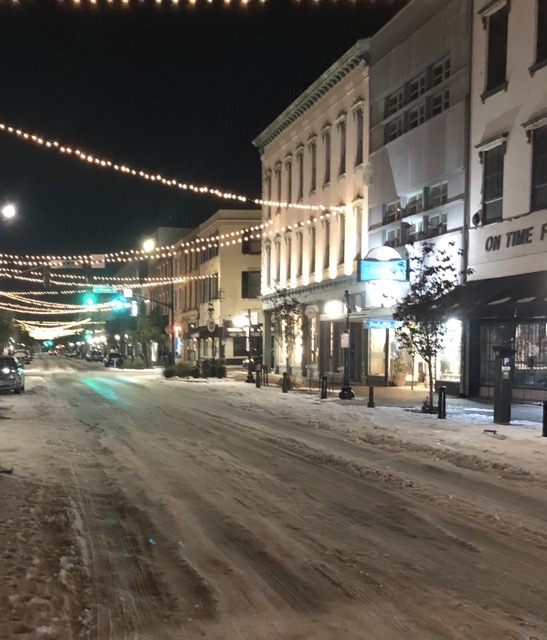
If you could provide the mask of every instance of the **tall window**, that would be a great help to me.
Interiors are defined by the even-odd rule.
[[[291,204],[292,200],[292,158],[288,158],[285,163],[286,171],[287,184],[286,191],[286,202]]]
[[[280,279],[281,255],[281,244],[280,239],[276,240],[274,245],[275,247],[275,283],[279,285]]]
[[[310,228],[309,240],[310,242],[310,251],[309,272],[314,273],[316,268],[315,264],[316,256],[316,228],[314,224]]]
[[[339,241],[338,262],[339,266],[343,264],[345,260],[345,240],[346,242],[345,225],[346,221],[344,215],[339,215]]]
[[[509,7],[507,2],[488,17],[488,33],[487,56],[486,82],[485,93],[493,92],[504,87],[506,80],[507,46],[508,24]]]
[[[317,160],[317,146],[315,140],[314,140],[309,143],[310,161],[310,166],[311,170],[310,175],[310,193],[316,192]]]
[[[427,198],[426,203],[426,209],[432,209],[444,205],[448,199],[447,195],[448,193],[448,184],[445,180],[445,182],[440,183],[430,186],[426,191]]]
[[[536,56],[536,64],[547,63],[547,0],[537,0],[537,23]]]
[[[500,144],[491,149],[482,152],[483,166],[483,205],[484,223],[502,219],[503,197],[504,158],[505,148],[505,144]]]
[[[297,154],[297,159],[298,181],[297,201],[301,201],[303,199],[304,183],[304,154],[303,149],[300,149]]]
[[[339,141],[339,166],[338,175],[341,176],[345,174],[346,170],[346,157],[347,135],[346,120],[344,119],[338,123]]]
[[[266,282],[266,286],[271,287],[271,269],[272,265],[271,258],[271,245],[267,244],[265,248],[265,260]]]
[[[280,208],[279,202],[280,203],[282,199],[282,174],[281,165],[280,163],[276,165],[275,170],[276,192],[277,205],[276,209],[279,214]]]
[[[531,206],[532,210],[547,208],[547,125],[532,131],[532,143],[533,147],[532,156],[532,183]]]
[[[303,267],[303,232],[298,232],[297,235],[297,254],[296,258],[297,262],[297,271],[296,276],[301,278]]]
[[[291,279],[292,265],[292,239],[290,235],[285,238],[286,258],[286,279],[287,281]]]
[[[260,255],[261,251],[261,242],[260,238],[256,239],[252,238],[242,240],[242,254]]]
[[[323,133],[323,137],[325,157],[325,161],[324,182],[325,185],[330,183],[331,173],[331,135],[330,130],[325,130]]]
[[[260,287],[261,277],[260,271],[247,271],[242,273],[242,290],[241,298],[255,298],[259,297],[260,293]]]
[[[265,177],[265,197],[268,202],[270,202],[272,198],[272,180],[271,171],[268,171]],[[268,205],[266,208],[266,215],[269,220],[271,217],[271,207]]]
[[[360,166],[363,162],[364,131],[364,118],[363,109],[359,108],[354,112],[354,116],[356,128],[356,145],[355,166]]]
[[[328,220],[324,220],[323,223],[323,268],[328,269],[330,261],[330,224]]]

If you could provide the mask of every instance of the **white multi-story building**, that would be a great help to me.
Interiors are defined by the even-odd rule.
[[[458,267],[465,267],[458,250],[464,250],[468,157],[468,110],[470,74],[471,22],[471,0],[437,0],[433,2],[414,0],[393,17],[371,40],[370,73],[370,165],[367,173],[369,186],[369,254],[378,258],[386,245],[393,250],[391,255],[406,258],[408,244],[429,240],[440,248],[451,252]],[[398,359],[399,355],[393,329],[385,330],[390,326],[392,307],[405,291],[406,283],[376,280],[364,283],[366,320],[365,358],[369,378],[384,377],[389,368],[389,358]],[[456,321],[450,324],[450,334],[446,350],[438,360],[437,379],[459,384],[460,360],[460,326]],[[424,378],[424,363],[408,361],[408,377]]]
[[[369,42],[361,39],[328,69],[252,142],[261,153],[263,184],[263,222],[268,225],[266,238],[263,244],[262,275],[262,300],[265,312],[265,361],[268,366],[283,367],[285,359],[272,339],[270,322],[272,309],[278,299],[277,291],[287,290],[301,303],[302,336],[292,354],[292,372],[306,376],[335,371],[342,366],[341,334],[345,330],[342,316],[334,321],[324,315],[325,302],[334,299],[342,301],[347,289],[353,303],[359,290],[356,278],[356,261],[367,248],[366,213],[368,206],[364,175],[368,160],[368,66]],[[359,379],[361,372],[359,360],[352,358],[352,379]],[[360,337],[359,332],[351,332],[352,342]]]
[[[516,350],[514,386],[522,397],[543,397],[547,384],[547,37],[547,0],[473,0],[473,40],[470,141],[469,240],[469,265],[474,271],[469,278],[467,298],[475,303],[466,307],[469,319],[469,356],[468,393],[492,393],[494,370],[494,345],[504,345]]]

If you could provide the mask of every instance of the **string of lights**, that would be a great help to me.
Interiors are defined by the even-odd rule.
[[[54,149],[61,154],[75,158],[87,164],[96,166],[132,176],[150,182],[157,183],[170,188],[175,188],[185,191],[190,191],[199,195],[208,195],[227,200],[234,200],[241,203],[254,204],[258,206],[279,207],[312,211],[320,211],[333,208],[326,205],[271,201],[236,194],[208,186],[199,186],[173,178],[168,178],[158,173],[154,174],[138,169],[126,164],[122,164],[106,158],[99,157],[94,154],[55,140],[51,140],[41,135],[34,134],[0,121],[0,130],[25,141],[50,149]],[[345,207],[334,207],[335,210],[345,209]]]
[[[29,313],[35,315],[64,315],[72,313],[78,313],[83,312],[87,313],[94,312],[98,312],[117,308],[116,303],[114,301],[107,303],[101,303],[93,305],[67,305],[67,309],[59,308],[51,308],[23,306],[17,304],[5,302],[0,302],[0,309],[17,313]]]
[[[211,5],[216,4],[220,4],[226,7],[238,6],[247,7],[253,4],[264,5],[267,0],[226,0],[209,0],[168,0],[80,0],[57,0],[59,5],[67,5],[77,8],[86,7],[97,8],[102,6],[109,7],[121,7],[125,9],[136,6],[145,6],[166,7],[177,8],[185,6],[193,8],[201,4]],[[0,0],[0,5],[27,5],[38,4],[40,0]]]

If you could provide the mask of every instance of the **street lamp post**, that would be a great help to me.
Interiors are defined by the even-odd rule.
[[[344,295],[345,317],[344,369],[344,375],[342,387],[338,395],[341,400],[353,399],[355,396],[350,384],[350,315],[349,294],[348,290],[345,290]]]

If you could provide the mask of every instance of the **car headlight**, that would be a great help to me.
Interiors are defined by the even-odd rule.
[[[2,373],[4,374],[8,374],[10,373],[10,369],[9,367],[6,367],[2,368]]]

